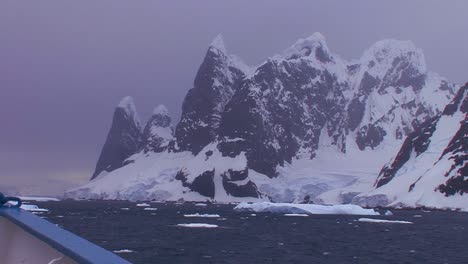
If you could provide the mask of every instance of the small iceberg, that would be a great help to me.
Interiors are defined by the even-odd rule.
[[[194,214],[185,214],[184,217],[190,217],[188,218],[192,217],[207,218],[220,218],[220,215],[216,214],[202,214],[196,213]]]
[[[56,201],[60,201],[60,199],[51,197],[44,197],[26,196],[20,196],[19,198],[24,201],[37,201],[41,202]]]
[[[413,222],[406,221],[394,220],[375,219],[370,218],[362,218],[358,219],[359,222],[363,222],[378,223],[389,223],[406,224],[413,224]]]
[[[310,215],[306,214],[284,214],[284,216],[295,217],[306,217]]]
[[[176,225],[182,227],[197,228],[216,228],[219,226],[217,225],[212,224],[198,223],[189,223],[185,224],[178,224]]]
[[[196,203],[195,206],[204,207],[206,207],[208,205],[204,203]]]
[[[242,202],[235,207],[234,210],[242,212],[263,212],[285,214],[305,214],[309,215],[316,214],[332,214],[355,215],[379,215],[379,213],[372,209],[365,209],[357,205],[348,204],[340,205],[328,205],[306,204],[278,203],[265,202],[255,203],[250,203]]]
[[[122,249],[120,250],[115,250],[112,252],[117,253],[132,253],[135,251],[128,249]]]
[[[145,203],[140,203],[135,205],[138,207],[149,207],[152,205]]]
[[[146,207],[148,208],[144,208],[143,210],[148,211],[157,211],[158,209],[159,208]]]

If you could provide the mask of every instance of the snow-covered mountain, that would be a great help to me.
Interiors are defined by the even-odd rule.
[[[368,193],[355,197],[352,202],[367,206],[391,206],[418,207],[422,206],[440,208],[463,208],[468,209],[468,104],[468,83],[460,89],[451,103],[447,105],[442,113],[426,122],[407,137],[398,153],[381,171],[375,183],[376,188]]]
[[[151,119],[141,135],[141,146],[123,161],[116,159],[115,163],[121,164],[120,168],[101,166],[108,169],[86,185],[68,192],[69,197],[113,199],[170,199],[233,201],[266,199],[285,202],[310,201],[321,203],[349,203],[354,196],[371,190],[381,168],[399,149],[405,138],[422,124],[441,114],[446,104],[453,99],[455,87],[440,76],[427,70],[423,53],[409,41],[381,40],[367,50],[359,60],[348,62],[330,51],[323,36],[318,32],[309,37],[299,40],[280,54],[271,57],[257,67],[248,67],[237,57],[227,53],[221,36],[217,37],[210,46],[196,76],[193,88],[189,90],[183,104],[182,115],[173,135],[168,123],[156,122],[157,129],[151,129],[155,119]],[[104,148],[101,156],[113,158]],[[134,142],[140,142],[139,134],[135,133]],[[156,138],[149,131],[156,131]]]

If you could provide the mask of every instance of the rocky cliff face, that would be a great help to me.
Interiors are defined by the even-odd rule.
[[[91,178],[91,181],[98,176],[102,171],[111,172],[125,165],[125,160],[140,149],[142,141],[142,135],[140,122],[132,97],[124,97],[115,110],[111,127],[97,163],[96,168]]]
[[[81,189],[100,197],[128,197],[144,190],[150,195],[171,190],[162,196],[172,199],[209,199],[228,201],[239,199],[268,199],[279,201],[349,202],[360,193],[369,191],[382,164],[391,157],[407,136],[413,137],[413,131],[423,131],[418,140],[424,142],[432,130],[420,125],[434,122],[441,115],[445,106],[454,96],[454,86],[436,74],[427,70],[423,53],[410,42],[391,40],[379,41],[367,50],[359,60],[347,62],[329,50],[323,35],[316,33],[309,37],[299,40],[281,53],[271,57],[257,67],[248,67],[235,56],[228,54],[221,37],[217,37],[210,46],[195,78],[194,85],[188,92],[183,104],[182,115],[173,138],[168,115],[158,111],[150,120],[143,131],[141,147],[132,149],[134,156],[126,161],[132,163],[112,173],[124,179],[123,173],[138,175],[138,181],[126,180],[118,192],[94,183]],[[378,181],[384,184],[392,178],[381,176]],[[404,143],[411,149],[415,143]],[[334,195],[340,199],[329,199]]]
[[[223,41],[222,36],[217,36],[209,47],[204,59],[199,69],[194,82],[194,87],[188,91],[182,107],[182,116],[180,121],[176,128],[177,143],[180,150],[186,150],[196,154],[205,146],[217,138],[221,117],[225,106],[239,86],[241,81],[247,74],[245,65],[238,59],[234,56],[227,54]]]

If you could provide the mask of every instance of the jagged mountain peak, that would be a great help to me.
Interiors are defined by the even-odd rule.
[[[210,49],[216,50],[225,54],[227,53],[227,52],[222,34],[218,34],[213,40],[209,46],[209,50]]]
[[[330,51],[326,43],[325,37],[319,32],[315,32],[310,36],[305,38],[301,38],[296,41],[293,45],[288,48],[280,55],[275,56],[274,58],[279,59],[295,59],[308,57],[315,58],[322,62],[326,62],[330,61],[332,56]]]
[[[223,36],[219,33],[210,44],[204,60],[205,61],[209,61],[216,64],[223,65],[226,67],[231,67],[240,70],[243,74],[247,75],[251,74],[253,70],[251,66],[248,65],[239,57],[237,55],[229,54],[226,48]]]
[[[195,78],[193,88],[188,91],[183,103],[181,120],[177,126],[175,132],[177,139],[177,143],[181,150],[189,150],[197,154],[203,147],[216,138],[222,113],[226,105],[240,85],[242,81],[251,70],[238,57],[226,54],[222,38],[219,34],[210,46],[202,63],[199,68]]]

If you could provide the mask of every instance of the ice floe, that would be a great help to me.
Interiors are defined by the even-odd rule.
[[[357,220],[360,222],[364,222],[377,223],[389,223],[406,224],[413,224],[413,222],[397,220],[389,220],[379,219],[365,218],[361,218]]]
[[[128,249],[122,249],[120,250],[115,250],[112,252],[117,253],[132,253],[135,251]]]
[[[37,201],[41,202],[54,201],[60,201],[60,199],[51,197],[44,197],[26,196],[20,196],[19,198],[24,201]]]
[[[310,215],[306,214],[284,214],[284,216],[300,217],[306,217]]]
[[[178,224],[176,225],[182,227],[197,228],[217,228],[218,226],[218,225],[202,223],[187,223],[185,224]]]
[[[221,216],[217,214],[202,214],[196,213],[194,214],[185,214],[184,217],[191,217],[208,218],[218,218]]]
[[[237,206],[233,209],[237,211],[260,212],[264,212],[286,214],[340,214],[363,215],[379,215],[379,213],[372,209],[366,209],[359,206],[350,204],[340,205],[327,205],[305,204],[279,203],[264,202],[258,203],[244,203],[237,204]]]
[[[50,211],[48,209],[40,208],[36,205],[28,204],[22,204],[20,208],[24,210],[26,210],[32,212],[46,212]]]

